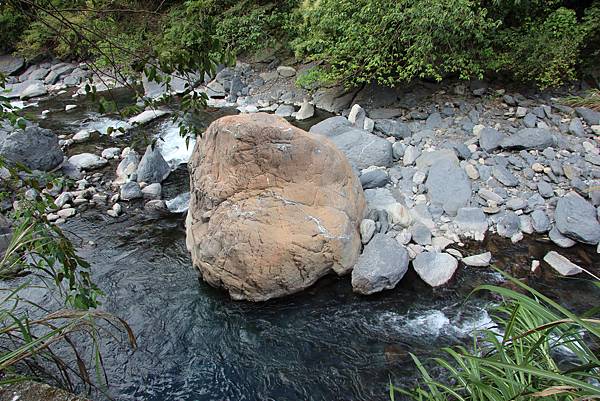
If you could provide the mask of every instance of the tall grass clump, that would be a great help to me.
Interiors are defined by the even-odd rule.
[[[417,356],[411,355],[421,376],[416,387],[410,390],[390,386],[390,397],[393,401],[399,394],[414,400],[502,401],[513,400],[591,400],[600,398],[600,360],[597,355],[600,336],[600,321],[597,317],[598,307],[580,316],[516,279],[509,278],[520,291],[491,285],[480,286],[474,291],[489,291],[502,297],[503,301],[494,312],[496,327],[483,330],[475,337],[471,346],[463,347],[444,348],[445,355],[425,364]],[[434,377],[429,371],[432,366],[443,373]]]

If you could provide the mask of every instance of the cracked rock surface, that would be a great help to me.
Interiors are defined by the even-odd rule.
[[[209,284],[226,289],[233,298],[241,300],[262,301],[291,294],[306,288],[331,271],[340,274],[349,273],[358,258],[361,248],[359,225],[365,215],[366,205],[360,183],[347,160],[330,140],[320,135],[310,134],[293,126],[283,119],[273,115],[260,113],[225,117],[213,123],[207,131],[203,140],[198,141],[189,165],[191,177],[191,198],[187,222],[187,245],[195,265]]]

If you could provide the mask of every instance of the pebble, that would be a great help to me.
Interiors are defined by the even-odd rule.
[[[560,254],[554,251],[549,251],[545,256],[543,260],[551,267],[560,274],[564,276],[569,276],[576,275],[584,271],[577,265],[568,260],[567,258]]]

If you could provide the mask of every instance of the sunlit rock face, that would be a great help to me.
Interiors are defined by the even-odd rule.
[[[209,284],[226,289],[233,299],[260,301],[292,294],[308,287],[321,277],[333,271],[339,275],[350,272],[360,254],[361,244],[358,226],[366,210],[364,197],[360,184],[345,156],[325,137],[308,133],[293,126],[283,119],[270,114],[252,114],[225,117],[212,123],[203,139],[198,141],[189,164],[191,179],[191,196],[187,222],[187,245],[195,265]]]

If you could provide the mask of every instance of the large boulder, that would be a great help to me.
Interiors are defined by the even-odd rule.
[[[560,233],[567,237],[581,242],[596,245],[600,240],[600,223],[598,222],[596,210],[588,201],[575,192],[570,192],[558,200],[555,212],[556,227]]]
[[[393,238],[384,234],[376,234],[365,248],[352,272],[352,283],[353,291],[361,294],[368,295],[388,289],[393,289],[403,277],[408,269],[409,256],[405,247],[401,245]]]
[[[48,171],[58,166],[63,160],[63,153],[59,145],[58,139],[50,130],[41,128],[36,125],[28,125],[24,130],[20,129],[16,129],[6,124],[0,125],[0,155],[9,161],[15,163],[21,163],[31,169],[36,170]]]
[[[187,220],[187,243],[194,265],[199,268],[205,281],[214,286],[225,288],[234,299],[262,301],[301,291],[328,273],[346,274],[351,270],[359,256],[361,245],[359,225],[365,214],[366,204],[360,184],[346,159],[330,140],[295,128],[283,119],[273,115],[260,113],[224,117],[213,123],[206,132],[204,140],[197,142],[189,165],[191,177],[191,197]]]

